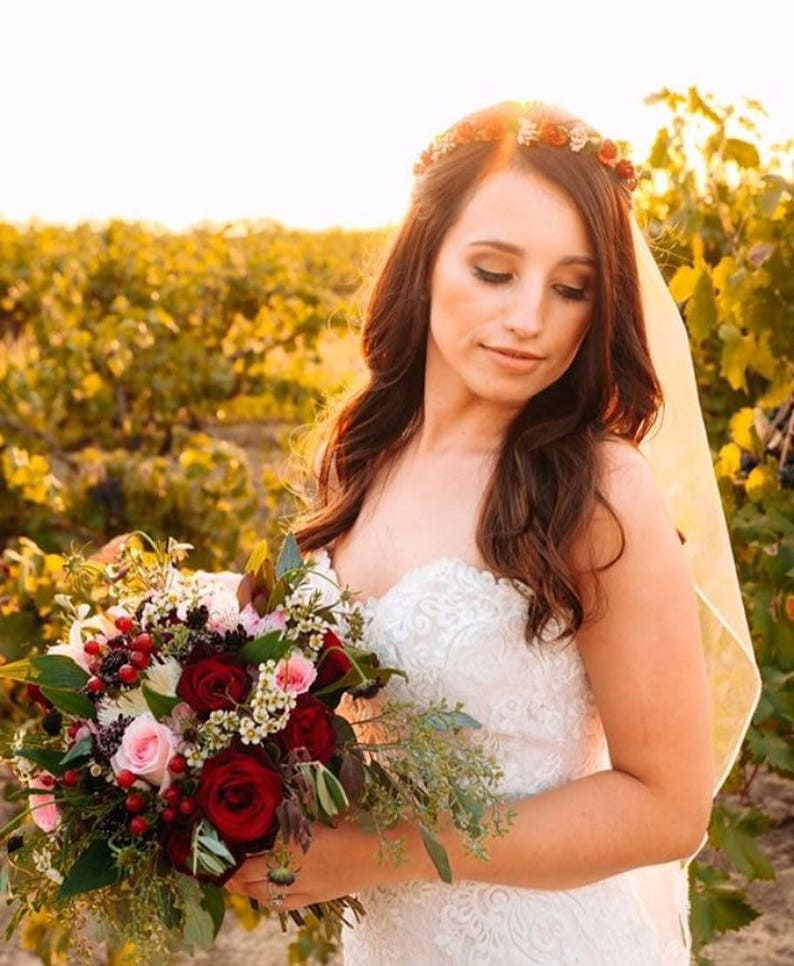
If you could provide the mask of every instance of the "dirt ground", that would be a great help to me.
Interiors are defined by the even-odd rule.
[[[777,878],[769,882],[756,882],[749,888],[749,900],[763,914],[749,926],[738,932],[724,934],[704,951],[716,966],[788,966],[794,962],[794,821],[794,783],[770,774],[759,774],[752,788],[753,800],[763,804],[772,819],[772,828],[761,838],[761,846],[769,856],[777,872]],[[294,934],[291,930],[283,936],[277,922],[264,922],[250,932],[244,930],[231,913],[227,918],[215,951],[179,959],[179,965],[200,964],[207,966],[285,966],[288,962],[287,948]],[[0,966],[41,966],[38,958],[20,948],[19,941],[0,944]],[[341,966],[341,955],[330,961],[329,966]],[[0,922],[5,918],[5,907],[0,909]]]

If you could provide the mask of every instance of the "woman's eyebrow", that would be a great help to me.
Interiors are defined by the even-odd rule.
[[[516,255],[525,255],[525,250],[521,247],[508,242],[496,239],[487,239],[470,242],[468,247],[480,245],[483,246],[489,246]],[[596,260],[590,256],[580,255],[570,255],[562,258],[559,263],[560,265],[580,264],[593,268],[597,268]]]

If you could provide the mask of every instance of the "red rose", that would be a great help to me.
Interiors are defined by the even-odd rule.
[[[318,655],[318,674],[310,690],[317,691],[339,680],[347,674],[353,666],[351,660],[344,652],[344,644],[332,630],[325,630],[323,637],[323,642]]]
[[[176,691],[193,709],[199,711],[230,710],[246,698],[251,686],[251,680],[245,667],[235,655],[222,654],[208,657],[186,665],[179,680]]]
[[[613,166],[618,154],[618,149],[614,142],[606,138],[602,143],[598,152],[598,161]]]
[[[201,771],[199,787],[196,796],[203,813],[227,844],[234,846],[259,841],[275,830],[276,824],[275,810],[282,800],[283,794],[281,777],[270,764],[266,754],[261,749],[251,748],[245,751],[232,747],[205,762]]]
[[[305,693],[298,696],[296,706],[291,713],[287,726],[278,734],[287,751],[299,748],[305,748],[312,760],[317,760],[324,764],[328,763],[336,747],[337,737],[332,721],[332,712],[319,700],[310,694]]]
[[[540,140],[553,146],[561,147],[567,145],[569,141],[569,136],[567,131],[560,125],[552,121],[546,120],[541,123],[539,131],[539,136]]]

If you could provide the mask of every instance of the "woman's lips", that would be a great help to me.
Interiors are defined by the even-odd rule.
[[[520,353],[516,350],[509,350],[487,346],[483,346],[495,362],[506,368],[519,371],[533,367],[535,363],[541,361],[541,357],[524,353]]]

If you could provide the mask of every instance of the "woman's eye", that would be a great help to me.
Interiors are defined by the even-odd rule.
[[[557,290],[563,299],[570,301],[585,301],[588,296],[586,290],[568,286],[560,285]]]
[[[512,275],[509,273],[494,273],[475,265],[474,269],[477,276],[487,283],[494,284],[503,284],[511,279]]]

